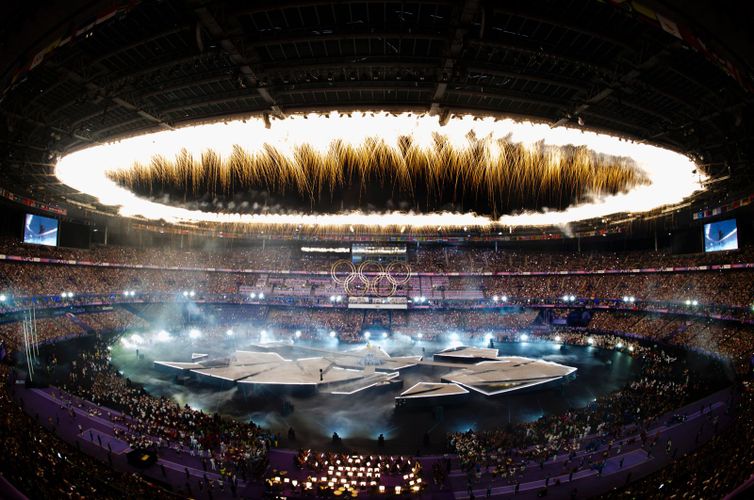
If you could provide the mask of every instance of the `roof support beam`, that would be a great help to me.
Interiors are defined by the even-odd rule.
[[[233,12],[234,15],[248,15],[265,12],[279,10],[285,7],[278,1],[266,1],[244,2],[241,8]],[[324,0],[306,0],[296,2],[295,6],[299,8],[314,7],[322,6],[329,8],[333,2]],[[432,5],[436,4],[445,5],[451,3],[453,0],[413,0],[411,4],[425,4]],[[339,4],[358,4],[363,3],[363,0],[339,0]]]
[[[190,62],[196,61],[201,58],[202,54],[193,54],[193,55],[154,65],[126,75],[114,81],[108,82],[108,87],[116,88],[121,87],[124,81],[141,77],[155,72],[174,67]],[[46,115],[52,117],[58,122],[63,122],[67,123],[68,117],[64,110],[80,102],[76,99],[71,99],[64,102],[55,108],[47,111]],[[77,123],[93,118],[101,114],[100,112],[86,116],[76,120]]]
[[[6,111],[2,111],[2,113],[14,119],[27,122],[40,128],[46,128],[54,132],[88,143],[96,143],[98,142],[90,138],[71,131],[54,126],[49,125],[41,121],[36,120],[26,116]]]
[[[447,50],[439,68],[437,78],[437,83],[433,95],[430,110],[431,114],[440,114],[443,121],[447,119],[447,116],[443,116],[440,107],[448,87],[448,82],[452,79],[452,75],[458,60],[462,54],[465,38],[471,24],[480,8],[480,0],[465,0],[460,8],[456,9],[454,18],[451,23],[453,27],[450,37]],[[484,18],[480,30],[480,38],[483,34],[484,28]]]
[[[259,86],[259,79],[247,59],[238,49],[234,43],[226,34],[215,17],[206,7],[198,5],[194,10],[197,16],[199,21],[219,43],[230,59],[237,67],[241,75],[259,94],[270,107],[271,113],[279,117],[285,116],[272,95],[266,88]]]
[[[286,44],[341,41],[364,40],[412,40],[441,41],[445,39],[441,34],[431,33],[421,33],[414,31],[409,33],[405,32],[389,32],[376,31],[372,32],[353,32],[351,33],[341,32],[331,35],[315,35],[305,34],[297,36],[273,37],[268,37],[245,44],[246,48],[255,48]]]
[[[71,81],[80,84],[89,90],[97,93],[107,98],[115,104],[135,113],[140,116],[152,122],[158,126],[169,130],[173,130],[172,126],[164,121],[160,118],[142,109],[138,106],[120,97],[108,97],[106,89],[96,84],[91,81],[87,81],[81,76],[71,70],[60,68]],[[82,119],[70,124],[71,128],[74,128],[84,121]]]
[[[513,17],[516,17],[534,22],[562,28],[578,34],[588,36],[589,38],[601,40],[621,48],[626,51],[635,51],[634,47],[622,40],[612,37],[607,33],[600,32],[580,26],[569,20],[566,20],[561,17],[549,17],[542,14],[527,13],[517,9],[506,8],[504,4],[493,6],[494,12]]]
[[[186,30],[188,26],[183,25],[156,34],[127,45],[122,46],[91,61],[86,62],[87,67],[92,67],[110,58],[140,46]],[[45,94],[39,95],[45,95],[56,90],[61,85],[65,84],[68,79],[61,78],[47,88]],[[30,104],[35,103],[39,96],[35,96],[27,102]],[[66,60],[61,63],[61,65],[66,65],[70,62]]]
[[[583,102],[577,106],[567,115],[556,121],[552,126],[555,127],[565,125],[571,118],[578,117],[585,111],[592,106],[597,104],[604,100],[614,93],[616,89],[629,84],[638,78],[642,72],[647,70],[654,66],[664,58],[667,53],[667,49],[663,49],[636,67],[632,69],[619,78],[613,85],[607,86],[583,100]],[[583,124],[580,120],[579,124]]]
[[[376,68],[401,69],[429,69],[437,67],[437,63],[422,57],[409,58],[403,57],[400,61],[392,62],[380,56],[370,56],[354,59],[354,56],[341,57],[293,59],[272,63],[265,63],[264,67],[266,75],[278,74],[284,72],[297,72],[331,70]]]

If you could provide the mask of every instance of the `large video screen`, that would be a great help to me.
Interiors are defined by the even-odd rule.
[[[24,230],[24,243],[52,246],[57,246],[58,240],[58,220],[52,218],[31,214],[26,214]]]
[[[737,231],[736,219],[726,220],[710,223],[704,225],[704,248],[705,252],[711,252],[729,250],[734,250],[738,249]]]

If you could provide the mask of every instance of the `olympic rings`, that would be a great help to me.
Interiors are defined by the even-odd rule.
[[[369,294],[386,297],[394,295],[399,285],[404,285],[410,280],[412,273],[410,266],[404,262],[394,261],[385,266],[375,261],[364,261],[357,267],[349,260],[339,260],[332,265],[330,271],[331,277],[335,283],[342,286],[347,295],[362,296]]]
[[[339,260],[334,263],[331,267],[331,276],[334,282],[341,285],[344,285],[346,280],[356,272],[356,268],[350,261],[346,260]],[[345,267],[347,270],[346,276],[342,278],[338,275],[340,267]]]

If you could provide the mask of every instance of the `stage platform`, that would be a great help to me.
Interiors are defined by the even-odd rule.
[[[449,348],[437,353],[434,355],[434,359],[440,361],[447,361],[464,363],[468,363],[486,360],[495,360],[498,356],[498,349],[492,348],[480,348],[476,347],[460,346],[461,347]]]
[[[426,398],[447,397],[468,394],[469,391],[454,383],[420,382],[403,392],[395,399],[413,399]]]
[[[399,371],[414,366],[429,366],[447,371],[439,380],[421,381],[395,399],[447,398],[463,396],[470,390],[489,396],[555,382],[575,372],[576,368],[536,359],[515,356],[497,357],[497,350],[471,347],[462,347],[443,351],[434,356],[435,361],[423,360],[418,356],[392,357],[377,345],[368,345],[348,351],[331,351],[316,348],[295,346],[298,351],[319,356],[287,359],[277,352],[240,350],[233,353],[228,358],[199,360],[192,362],[155,361],[156,368],[222,388],[239,387],[245,395],[261,389],[310,390],[341,395],[351,395],[365,390],[381,388],[400,388]]]
[[[357,349],[341,352],[310,348],[302,349],[321,355],[317,357],[300,358],[295,360],[287,359],[275,352],[259,351],[235,351],[227,360],[203,360],[191,363],[162,361],[154,361],[157,369],[188,375],[200,382],[222,387],[237,385],[248,395],[257,386],[274,386],[292,388],[313,388],[333,394],[349,395],[371,388],[388,385],[397,379],[399,370],[417,365],[421,358],[417,356],[399,357],[393,358],[378,346],[369,345]]]
[[[491,396],[511,391],[518,390],[557,381],[575,372],[576,368],[547,361],[522,357],[512,356],[510,357],[500,357],[493,361],[483,361],[452,372],[442,377],[443,381],[459,384],[487,396]]]

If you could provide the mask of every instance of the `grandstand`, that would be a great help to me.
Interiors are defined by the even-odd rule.
[[[0,5],[0,442],[0,498],[481,498],[744,498],[754,490],[754,353],[754,56],[745,4],[667,1],[432,0],[390,1],[86,0],[11,2]]]

